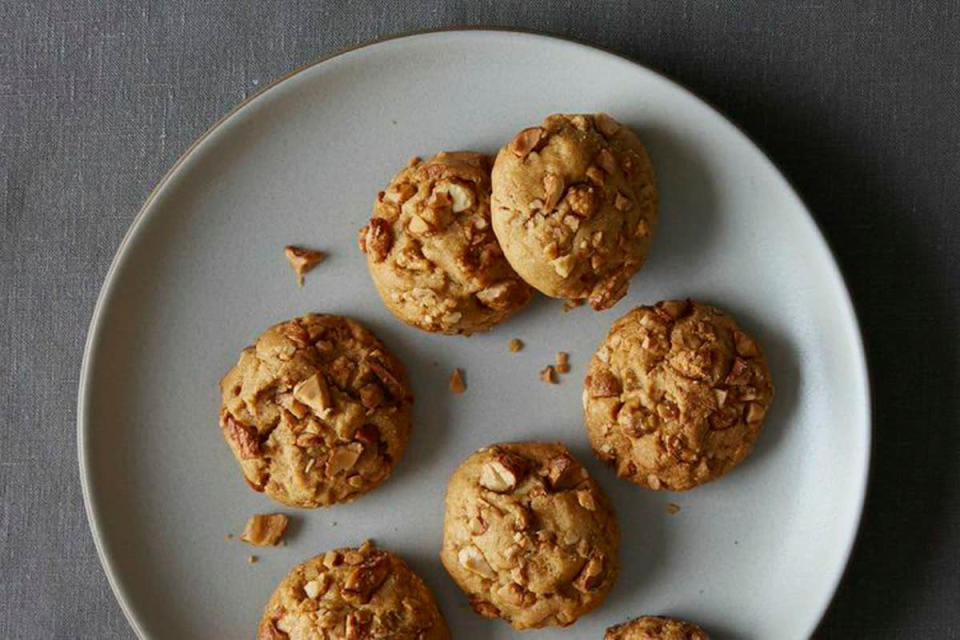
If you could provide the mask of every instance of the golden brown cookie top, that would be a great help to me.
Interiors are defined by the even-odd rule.
[[[601,459],[616,467],[618,475],[652,489],[686,490],[725,474],[749,455],[762,428],[763,420],[774,394],[769,369],[758,344],[740,328],[733,318],[715,307],[699,302],[666,300],[652,307],[638,307],[614,322],[612,328],[590,361],[583,396],[587,430],[593,447]]]
[[[312,508],[350,500],[378,485],[387,477],[405,449],[409,435],[412,397],[403,364],[369,331],[359,324],[341,316],[312,314],[267,328],[252,347],[248,347],[220,383],[222,398],[220,425],[227,441],[241,465],[248,485],[287,505]]]
[[[478,152],[442,152],[425,162],[415,159],[394,177],[386,189],[378,195],[370,222],[359,233],[360,248],[366,253],[369,271],[386,306],[402,321],[427,331],[451,334],[466,334],[487,329],[504,320],[530,300],[532,291],[513,270],[503,255],[490,224],[490,157]]]
[[[267,604],[259,626],[257,640],[312,640],[316,638],[333,638],[373,640],[446,640],[450,638],[449,631],[432,595],[420,578],[397,556],[366,543],[355,549],[338,549],[321,554],[294,568],[277,587]]]
[[[454,472],[447,491],[442,562],[457,584],[466,592],[475,610],[485,617],[502,617],[518,629],[548,626],[565,626],[599,605],[612,586],[618,571],[619,530],[609,501],[578,461],[560,443],[518,443],[489,446],[468,457]]]
[[[554,115],[547,117],[540,126],[524,129],[498,153],[492,175],[492,218],[495,231],[509,262],[528,283],[549,296],[572,299],[587,299],[595,309],[607,309],[624,296],[631,276],[642,267],[649,251],[658,216],[657,192],[651,161],[636,134],[606,114]]]
[[[608,628],[603,640],[709,640],[708,635],[697,625],[677,619],[655,616],[645,616]]]

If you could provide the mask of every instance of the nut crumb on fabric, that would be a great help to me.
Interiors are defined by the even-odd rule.
[[[285,514],[277,513],[275,514],[256,514],[250,517],[240,538],[244,542],[257,546],[276,546],[281,543],[290,519]]]
[[[450,391],[456,394],[462,394],[466,389],[466,385],[460,368],[456,368],[451,375],[449,382],[449,387]]]
[[[303,286],[304,280],[304,274],[308,272],[324,260],[328,256],[325,252],[317,250],[307,249],[291,245],[289,245],[284,248],[285,255],[291,267],[297,276],[299,286]]]
[[[514,338],[509,341],[509,350],[512,354],[520,351],[524,348],[524,343],[520,339]]]
[[[556,375],[554,365],[547,365],[540,373],[540,380],[547,383],[553,384],[557,384],[558,380]]]
[[[259,557],[255,555],[250,555],[248,559],[248,563],[252,565],[257,563],[259,561]]]
[[[671,502],[666,505],[666,510],[669,515],[675,515],[681,511],[680,505]]]

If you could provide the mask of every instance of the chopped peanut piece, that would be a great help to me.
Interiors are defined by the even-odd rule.
[[[290,519],[285,514],[255,514],[249,519],[240,538],[244,542],[257,546],[276,546],[281,542]]]
[[[520,351],[524,348],[524,343],[520,340],[516,338],[510,340],[509,345],[509,349],[511,353],[515,353]]]
[[[327,258],[327,254],[322,251],[302,248],[291,245],[284,248],[284,252],[287,259],[297,276],[299,286],[303,286],[304,280],[303,275]]]
[[[560,373],[568,373],[570,370],[569,357],[569,353],[561,351],[557,353],[556,358],[556,370]]]
[[[553,384],[557,384],[558,381],[556,375],[555,370],[553,365],[547,365],[540,373],[540,380],[547,383]]]
[[[466,390],[466,386],[461,370],[458,368],[453,371],[450,378],[449,385],[450,391],[456,394],[461,394]]]

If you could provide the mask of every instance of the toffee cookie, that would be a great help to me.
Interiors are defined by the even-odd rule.
[[[688,301],[663,301],[652,307],[638,307],[617,320],[589,363],[583,395],[586,429],[594,451],[604,461],[615,467],[619,476],[651,489],[687,490],[714,479],[733,469],[749,455],[759,435],[774,392],[767,363],[757,343],[728,315],[711,305]]]
[[[237,364],[221,379],[220,427],[250,486],[289,506],[314,508],[351,500],[384,482],[406,448],[411,428],[410,408],[413,401],[404,366],[372,333],[354,321],[334,315],[312,314],[270,327],[241,354]]]
[[[466,592],[475,611],[485,617],[505,619],[517,629],[569,625],[601,603],[613,585],[618,572],[619,529],[609,501],[578,461],[560,443],[520,443],[489,446],[468,457],[455,471],[448,485],[441,561],[458,586]]]
[[[709,636],[697,625],[677,619],[655,616],[645,616],[608,628],[603,640],[709,640]]]
[[[625,295],[630,279],[646,262],[658,216],[658,198],[652,165],[642,143],[631,130],[607,115],[554,115],[547,117],[540,126],[524,129],[498,153],[492,174],[492,217],[494,230],[511,265],[525,281],[548,296],[578,300],[587,299],[596,311],[609,308]]]
[[[506,319],[532,299],[532,290],[513,270],[503,255],[490,224],[490,181],[491,159],[484,154],[462,151],[440,153],[425,162],[415,159],[392,179],[387,188],[378,195],[370,222],[359,232],[359,246],[366,254],[369,273],[385,305],[401,321],[427,331],[463,335],[487,330]]]
[[[364,543],[357,549],[339,549],[317,556],[294,568],[279,584],[267,604],[259,626],[257,640],[311,640],[323,638],[377,640],[449,640],[450,633],[431,593],[421,579],[397,556]]]

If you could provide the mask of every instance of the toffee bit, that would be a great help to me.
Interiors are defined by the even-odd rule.
[[[302,248],[290,245],[284,248],[284,252],[287,260],[297,276],[299,286],[303,286],[304,280],[304,274],[310,271],[327,257],[326,253],[322,251]]]
[[[449,388],[452,393],[461,394],[466,390],[466,385],[460,368],[456,368],[452,373],[449,382]]]
[[[556,375],[555,370],[553,365],[547,365],[540,373],[540,380],[547,383],[552,384],[557,384],[558,381]]]

